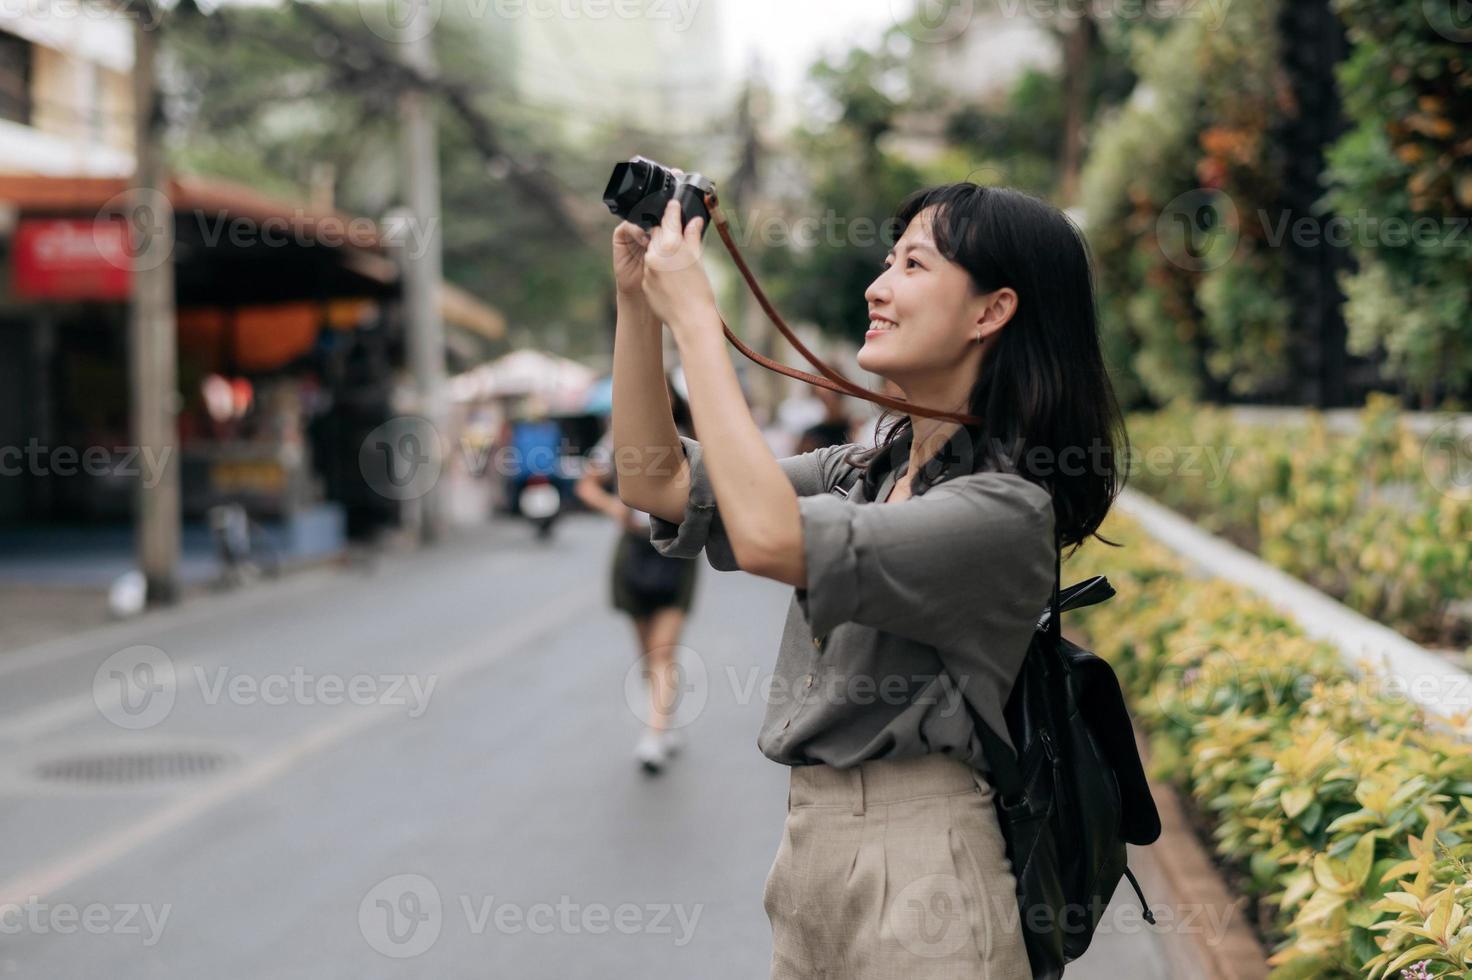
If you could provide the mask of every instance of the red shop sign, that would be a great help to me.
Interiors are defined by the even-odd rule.
[[[127,300],[130,290],[128,227],[120,215],[117,219],[22,218],[18,223],[13,241],[12,287],[17,297],[27,299],[84,300]]]

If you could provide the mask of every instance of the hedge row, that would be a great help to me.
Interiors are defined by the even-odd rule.
[[[1066,563],[1066,582],[1105,573],[1119,593],[1106,603],[1071,614],[1068,626],[1084,633],[1091,647],[1115,665],[1152,747],[1152,775],[1178,785],[1209,816],[1214,850],[1259,905],[1259,924],[1272,948],[1273,980],[1356,977],[1472,977],[1472,751],[1457,735],[1431,725],[1419,706],[1346,668],[1332,647],[1308,638],[1277,610],[1233,585],[1198,577],[1127,518],[1116,513],[1105,524],[1104,535],[1126,546],[1120,550],[1092,542]]]

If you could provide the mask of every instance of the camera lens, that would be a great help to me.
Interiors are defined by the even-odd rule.
[[[622,217],[627,217],[632,206],[649,193],[653,168],[646,162],[624,162],[616,165],[604,194],[604,202],[612,212]]]
[[[611,212],[619,217],[648,228],[659,222],[668,199],[673,179],[666,170],[653,161],[637,157],[632,160],[620,163],[615,166],[604,194],[604,202]]]
[[[637,199],[643,193],[642,189],[648,180],[648,165],[624,162],[617,165],[612,175],[609,186],[605,193],[605,199],[613,199],[620,202]]]

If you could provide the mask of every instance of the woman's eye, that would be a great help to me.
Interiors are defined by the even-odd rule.
[[[907,267],[912,266],[918,268],[924,268],[915,259],[911,258],[907,260]]]

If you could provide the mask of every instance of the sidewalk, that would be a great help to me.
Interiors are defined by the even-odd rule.
[[[0,588],[0,653],[63,635],[100,626],[112,621],[107,609],[106,589],[51,587],[35,587],[5,583]]]
[[[116,621],[108,607],[109,587],[122,576],[136,568],[132,527],[126,525],[44,526],[0,529],[0,652]],[[221,576],[221,567],[209,529],[198,523],[188,523],[183,530],[178,574],[182,601],[209,592]],[[348,551],[331,528],[313,526],[321,521],[309,519],[288,539],[276,528],[267,529],[279,549],[283,573],[346,558]]]

